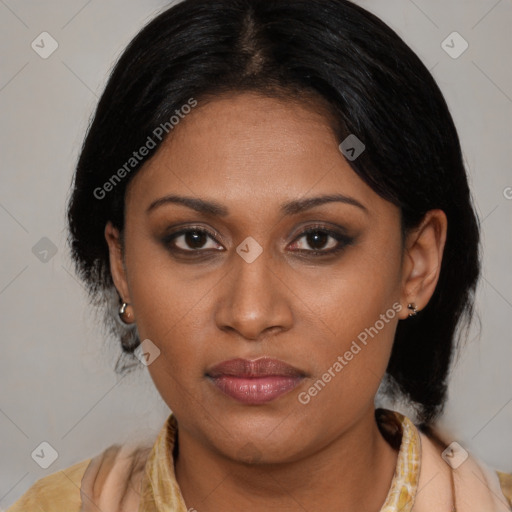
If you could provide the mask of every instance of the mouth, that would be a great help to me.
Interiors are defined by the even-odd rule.
[[[239,358],[226,361],[214,366],[207,371],[206,376],[219,391],[237,401],[242,403],[255,405],[262,404],[272,401],[294,389],[307,376],[304,372],[279,360],[266,357],[255,360],[248,360]]]

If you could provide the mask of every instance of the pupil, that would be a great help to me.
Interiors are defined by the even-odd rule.
[[[199,248],[203,246],[205,242],[206,235],[207,234],[196,231],[191,231],[186,234],[186,243],[190,246],[188,247]]]
[[[315,231],[315,232],[310,233],[307,238],[308,238],[308,243],[312,248],[317,249],[321,249],[325,244],[327,240],[329,235],[325,233],[319,231]]]

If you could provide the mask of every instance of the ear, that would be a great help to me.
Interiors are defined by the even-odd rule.
[[[400,313],[400,318],[404,319],[408,317],[409,311],[406,304],[414,303],[420,312],[427,305],[435,290],[439,277],[447,233],[447,221],[446,214],[440,209],[427,211],[419,226],[410,232],[406,237],[402,270],[402,291],[401,304],[405,304]]]
[[[125,268],[123,258],[123,251],[120,234],[118,229],[114,227],[109,220],[106,225],[104,233],[109,249],[110,268],[112,277],[116,288],[122,300],[127,303],[131,303]]]

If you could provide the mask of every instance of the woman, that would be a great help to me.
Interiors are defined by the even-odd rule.
[[[112,446],[99,455],[37,482],[9,511],[113,511],[323,510],[406,511],[512,511],[512,476],[489,468],[452,440],[443,439],[434,426],[445,405],[449,368],[462,328],[470,319],[479,269],[479,233],[456,131],[442,94],[425,66],[395,33],[372,14],[345,0],[186,0],[158,16],[136,36],[117,63],[98,106],[79,159],[68,212],[73,259],[96,304],[105,306],[107,323],[122,343],[119,371],[128,371],[132,360],[146,364],[157,389],[172,412],[152,446]],[[374,406],[378,388],[414,409],[417,418]]]

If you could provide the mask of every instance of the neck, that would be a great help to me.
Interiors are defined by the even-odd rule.
[[[379,512],[389,491],[395,468],[398,454],[387,442],[382,435],[375,420],[373,407],[362,418],[347,431],[343,432],[326,446],[309,456],[296,461],[279,464],[246,464],[222,457],[196,440],[185,431],[179,429],[179,455],[175,463],[176,478],[188,509],[195,509],[200,512],[233,511],[258,512],[267,508],[285,511],[308,510],[334,510]]]

